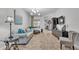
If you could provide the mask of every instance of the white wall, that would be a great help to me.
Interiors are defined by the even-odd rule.
[[[46,17],[47,15],[48,19],[51,19],[53,17],[58,17],[63,15],[64,17],[65,15],[65,19],[67,26],[68,24],[68,28],[69,32],[70,30],[74,31],[79,32],[79,9],[77,8],[60,8],[54,13],[53,13],[43,16]]]
[[[74,31],[79,32],[79,9],[77,8],[69,8],[71,9],[67,8],[65,9],[60,9],[56,12],[56,16],[61,16],[61,15],[65,16],[66,24],[68,25],[68,29],[70,32],[70,30]]]
[[[51,22],[53,21],[51,19],[53,18],[51,17],[55,17],[55,14],[54,13],[50,13],[50,14],[45,15],[41,17],[42,21],[41,19],[41,26],[44,30],[47,25],[48,25],[45,21],[46,20],[50,20],[52,21]],[[52,30],[52,26],[53,28],[52,24],[53,25],[52,23],[50,25],[49,28],[49,30]]]
[[[4,8],[6,9],[2,8],[0,10],[0,33],[3,34],[4,32],[4,35],[0,35],[0,37],[4,36],[5,35],[6,36],[9,32],[9,23],[5,23],[5,21],[7,18],[7,16],[13,16],[12,9],[8,9]]]

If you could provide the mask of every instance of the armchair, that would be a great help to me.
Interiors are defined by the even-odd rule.
[[[77,32],[74,42],[74,49],[79,50],[79,34]]]
[[[64,45],[73,49],[74,49],[74,42],[73,35],[73,31],[69,31],[68,34],[68,38],[64,37],[61,37],[59,38],[60,42],[60,49],[62,49],[62,45]]]

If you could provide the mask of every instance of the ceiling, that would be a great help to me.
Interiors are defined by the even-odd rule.
[[[59,8],[35,8],[39,10],[41,16],[43,16],[51,13],[55,13],[58,9]],[[33,8],[25,8],[24,10],[30,14],[31,13]]]

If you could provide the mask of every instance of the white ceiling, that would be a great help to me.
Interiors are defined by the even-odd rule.
[[[42,16],[47,15],[47,14],[56,12],[58,9],[59,8],[35,8],[38,9],[41,15]],[[33,8],[25,8],[24,10],[30,14],[31,13]]]

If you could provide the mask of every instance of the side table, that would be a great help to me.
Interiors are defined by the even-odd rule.
[[[14,36],[13,38],[9,39],[10,38],[5,38],[5,40],[1,40],[3,43],[4,41],[6,48],[5,46],[5,50],[10,50],[12,46],[15,51],[17,48],[19,49],[17,45],[17,41],[19,40],[19,37]],[[13,42],[15,45],[14,47],[12,44]]]

